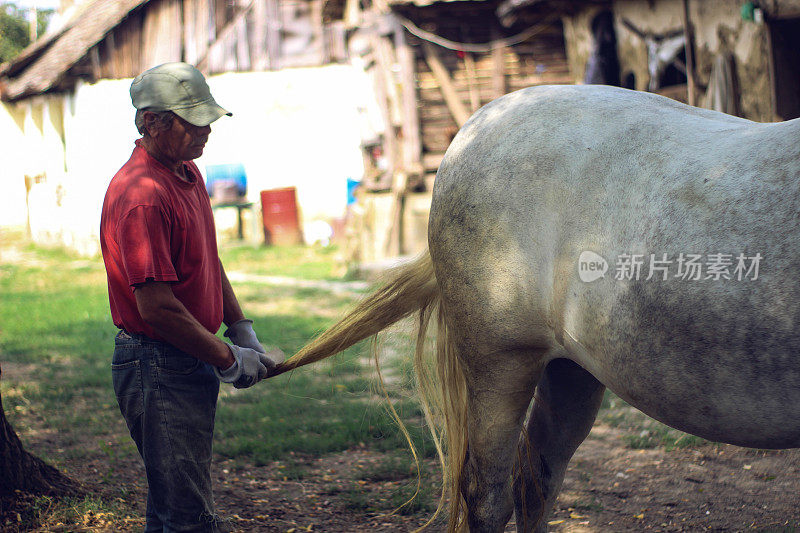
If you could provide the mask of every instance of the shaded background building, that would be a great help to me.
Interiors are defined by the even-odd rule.
[[[6,189],[0,223],[28,223],[35,241],[66,244],[86,253],[95,253],[100,201],[110,178],[127,157],[136,136],[127,90],[132,75],[162,62],[181,60],[197,64],[207,75],[217,99],[234,112],[234,118],[218,121],[200,166],[243,164],[248,177],[248,200],[257,206],[260,189],[296,186],[302,223],[326,222],[342,235],[346,215],[353,260],[369,261],[418,251],[426,246],[427,215],[435,172],[453,135],[473,111],[502,94],[537,84],[601,82],[657,92],[679,100],[760,121],[785,120],[800,116],[800,30],[800,0],[741,1],[733,0],[624,0],[602,1],[517,0],[455,1],[399,0],[89,0],[63,8],[61,27],[48,32],[0,70],[0,134],[6,154],[1,177]],[[258,242],[259,213],[246,213],[246,237]],[[360,181],[356,204],[347,206],[348,182]],[[233,213],[219,212],[219,227],[231,227]]]

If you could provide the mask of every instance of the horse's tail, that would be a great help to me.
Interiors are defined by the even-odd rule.
[[[461,471],[466,455],[466,388],[463,370],[459,362],[441,301],[441,293],[435,275],[430,255],[427,251],[413,261],[396,269],[381,288],[362,301],[340,321],[317,337],[284,363],[278,366],[273,373],[278,374],[330,357],[371,336],[418,311],[419,319],[414,363],[420,399],[443,469],[444,485],[438,508],[428,525],[443,508],[446,494],[450,493],[448,532],[463,530],[466,507],[460,492]],[[436,356],[432,362],[426,356],[425,341],[429,323],[435,313],[437,318]],[[397,419],[405,433],[405,429],[395,413]],[[446,445],[441,437],[446,436]]]

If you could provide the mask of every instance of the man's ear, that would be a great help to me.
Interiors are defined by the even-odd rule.
[[[153,137],[157,134],[159,129],[156,123],[157,121],[156,114],[150,111],[143,111],[143,120],[144,128],[149,136]]]
[[[152,111],[144,111],[143,118],[144,116],[144,127],[150,137],[156,137],[164,130],[168,129],[169,125],[168,121],[162,121],[161,117],[156,113]]]

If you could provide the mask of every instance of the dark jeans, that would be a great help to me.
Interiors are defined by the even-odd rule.
[[[113,383],[120,409],[144,462],[148,484],[147,519],[146,532],[210,532],[228,531],[227,523],[219,519],[215,512],[211,484],[210,470],[215,411],[220,384],[211,366],[165,343],[122,331],[116,337],[112,368]]]

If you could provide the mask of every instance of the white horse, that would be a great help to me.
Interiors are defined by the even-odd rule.
[[[430,376],[418,348],[418,368],[432,423],[445,426],[451,531],[501,532],[515,510],[518,531],[544,531],[572,454],[590,431],[606,387],[658,421],[707,439],[758,448],[800,448],[800,196],[800,121],[758,123],[688,106],[651,94],[599,86],[548,86],[513,92],[483,107],[462,128],[448,150],[436,177],[429,227],[429,252],[399,271],[395,278],[279,369],[283,371],[327,357],[419,310],[422,340],[433,309],[438,309],[437,369]],[[532,411],[524,429],[526,411],[533,399]]]

